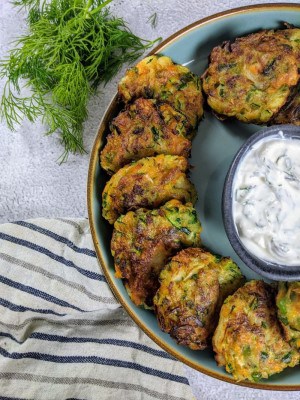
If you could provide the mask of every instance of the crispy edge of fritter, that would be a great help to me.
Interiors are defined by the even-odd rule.
[[[276,297],[277,314],[283,330],[285,338],[294,348],[300,349],[300,313],[297,309],[297,316],[299,313],[299,329],[291,326],[292,322],[289,317],[290,317],[289,313],[291,304],[292,302],[297,300],[297,296],[292,294],[294,286],[296,287],[300,293],[300,281],[295,282],[278,282],[278,289]],[[300,312],[300,302],[300,300],[298,306]]]
[[[277,124],[292,124],[300,127],[300,85],[298,85],[291,94],[288,100],[278,112],[271,120],[268,125]]]

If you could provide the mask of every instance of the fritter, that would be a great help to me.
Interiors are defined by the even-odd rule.
[[[126,103],[140,97],[147,98],[153,98],[168,102],[187,117],[193,127],[196,127],[203,114],[203,99],[200,78],[191,72],[187,67],[174,63],[169,57],[160,55],[153,55],[145,58],[134,67],[128,70],[125,75],[121,80],[118,87],[118,92],[121,99]]]
[[[300,281],[294,282],[279,282],[278,289],[278,293],[276,299],[278,317],[282,325],[284,332],[286,340],[294,347],[300,350]]]
[[[169,257],[173,256],[175,253],[185,247],[200,245],[200,239],[201,225],[197,217],[195,210],[190,203],[183,205],[179,200],[171,200],[160,208],[154,210],[138,209],[136,212],[130,211],[125,215],[121,215],[115,223],[111,245],[111,249],[114,259],[116,274],[116,278],[123,278],[125,283],[126,288],[133,302],[138,306],[143,305],[149,307],[153,305],[153,298],[158,288],[159,284],[158,278],[161,270],[165,265]]]
[[[171,199],[178,199],[184,203],[189,202],[195,203],[197,199],[197,194],[194,186],[188,179],[186,174],[189,167],[187,159],[183,157],[170,155],[159,155],[155,157],[144,158],[128,165],[122,168],[115,174],[111,178],[107,183],[102,194],[102,203],[103,207],[102,211],[103,217],[113,224],[120,214],[124,214],[128,210],[134,210],[140,207],[150,208],[154,208],[158,207]]]
[[[219,366],[226,366],[227,372],[231,373],[237,381],[247,380],[255,382],[280,372],[289,366],[295,366],[299,361],[299,353],[291,347],[289,343],[284,340],[279,322],[276,316],[275,296],[274,289],[269,285],[261,281],[253,281],[248,282],[234,293],[226,299],[221,309],[219,322],[213,337],[213,348],[216,354],[215,358]]]
[[[155,156],[159,154],[164,154],[179,155],[188,158],[191,150],[191,141],[194,131],[184,115],[176,110],[170,105],[164,102],[159,102],[154,100],[139,98],[132,105],[128,105],[126,109],[113,119],[110,125],[111,132],[108,136],[106,145],[101,153],[101,167],[110,173],[114,173],[122,167],[132,161],[151,156]]]
[[[295,39],[299,30],[292,29],[290,33],[288,29],[284,31],[266,30],[243,37],[237,38],[233,43],[225,42],[220,46],[215,47],[211,52],[209,65],[202,77],[203,88],[209,105],[221,118],[228,117],[235,117],[244,122],[261,124],[269,122],[288,100],[299,80],[298,68],[299,64],[299,44]]]
[[[160,286],[154,298],[154,305],[159,324],[162,330],[170,334],[179,344],[187,346],[194,350],[201,350],[206,348],[216,325],[219,315],[219,311],[225,298],[244,283],[244,278],[236,264],[230,258],[223,258],[212,254],[200,248],[187,248],[175,255],[162,271],[159,278]]]

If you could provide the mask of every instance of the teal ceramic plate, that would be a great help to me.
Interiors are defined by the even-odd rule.
[[[199,198],[196,208],[203,227],[202,239],[204,244],[214,252],[231,257],[236,261],[248,279],[260,277],[246,267],[237,256],[230,245],[224,230],[221,212],[221,199],[224,180],[229,166],[236,152],[245,140],[261,127],[235,122],[220,122],[210,113],[206,112],[204,120],[200,123],[197,135],[193,142],[191,162],[193,166],[191,177],[196,186]],[[121,280],[115,278],[113,260],[110,251],[111,228],[101,216],[101,195],[107,176],[99,165],[99,151],[103,146],[109,120],[114,116],[117,110],[116,98],[115,96],[101,122],[94,144],[90,161],[88,181],[88,206],[90,226],[97,255],[113,292],[136,323],[159,345],[181,361],[206,374],[228,382],[235,383],[231,376],[217,366],[211,350],[201,351],[193,351],[178,345],[166,334],[159,329],[154,313],[136,307],[130,300]],[[226,40],[263,29],[279,28],[284,21],[298,26],[300,21],[300,4],[267,4],[240,8],[217,14],[199,21],[178,32],[159,45],[152,53],[159,52],[172,58],[175,62],[186,65],[195,73],[202,74],[206,67],[209,54],[212,48]],[[300,375],[298,367],[283,372],[259,383],[251,383],[243,382],[238,384],[264,389],[281,390],[300,390]]]

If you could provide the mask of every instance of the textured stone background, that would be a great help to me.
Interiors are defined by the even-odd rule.
[[[31,124],[26,121],[13,133],[2,123],[0,129],[0,222],[37,217],[87,217],[86,198],[86,184],[89,156],[100,119],[115,92],[118,79],[124,73],[125,67],[119,76],[105,87],[100,87],[96,96],[91,99],[89,106],[89,117],[86,122],[84,135],[87,155],[70,156],[68,162],[59,166],[57,160],[62,152],[58,138],[54,136],[43,136],[44,128],[40,123]],[[153,39],[160,36],[165,38],[187,25],[211,14],[239,6],[254,4],[257,2],[241,0],[232,1],[228,0],[215,1],[207,0],[115,0],[110,8],[116,15],[124,17],[128,22],[129,27],[139,36],[149,39]],[[186,373],[197,399],[206,400],[260,400],[295,400],[299,398],[299,394],[291,392],[273,392],[250,389],[228,384],[206,376],[185,366]],[[0,0],[0,60],[11,46],[12,40],[26,31],[24,12],[19,12],[6,0]],[[147,20],[155,11],[158,16],[158,23],[155,30]],[[4,82],[0,80],[0,94],[2,91]],[[274,4],[281,2],[272,0]]]

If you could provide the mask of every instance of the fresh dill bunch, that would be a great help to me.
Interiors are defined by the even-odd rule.
[[[124,63],[131,63],[141,56],[144,51],[152,46],[156,41],[143,40],[132,33],[123,19],[111,15],[107,5],[113,0],[15,0],[13,4],[28,9],[28,19],[29,33],[18,39],[15,48],[11,50],[7,59],[0,61],[0,77],[7,79],[1,101],[0,115],[7,123],[10,129],[14,129],[15,124],[20,124],[24,117],[33,122],[39,117],[48,127],[47,135],[58,131],[65,149],[61,160],[64,161],[70,152],[83,152],[83,124],[87,117],[87,104],[89,97],[102,81],[105,85],[120,69]],[[30,96],[22,97],[21,92],[24,87],[30,88]]]

